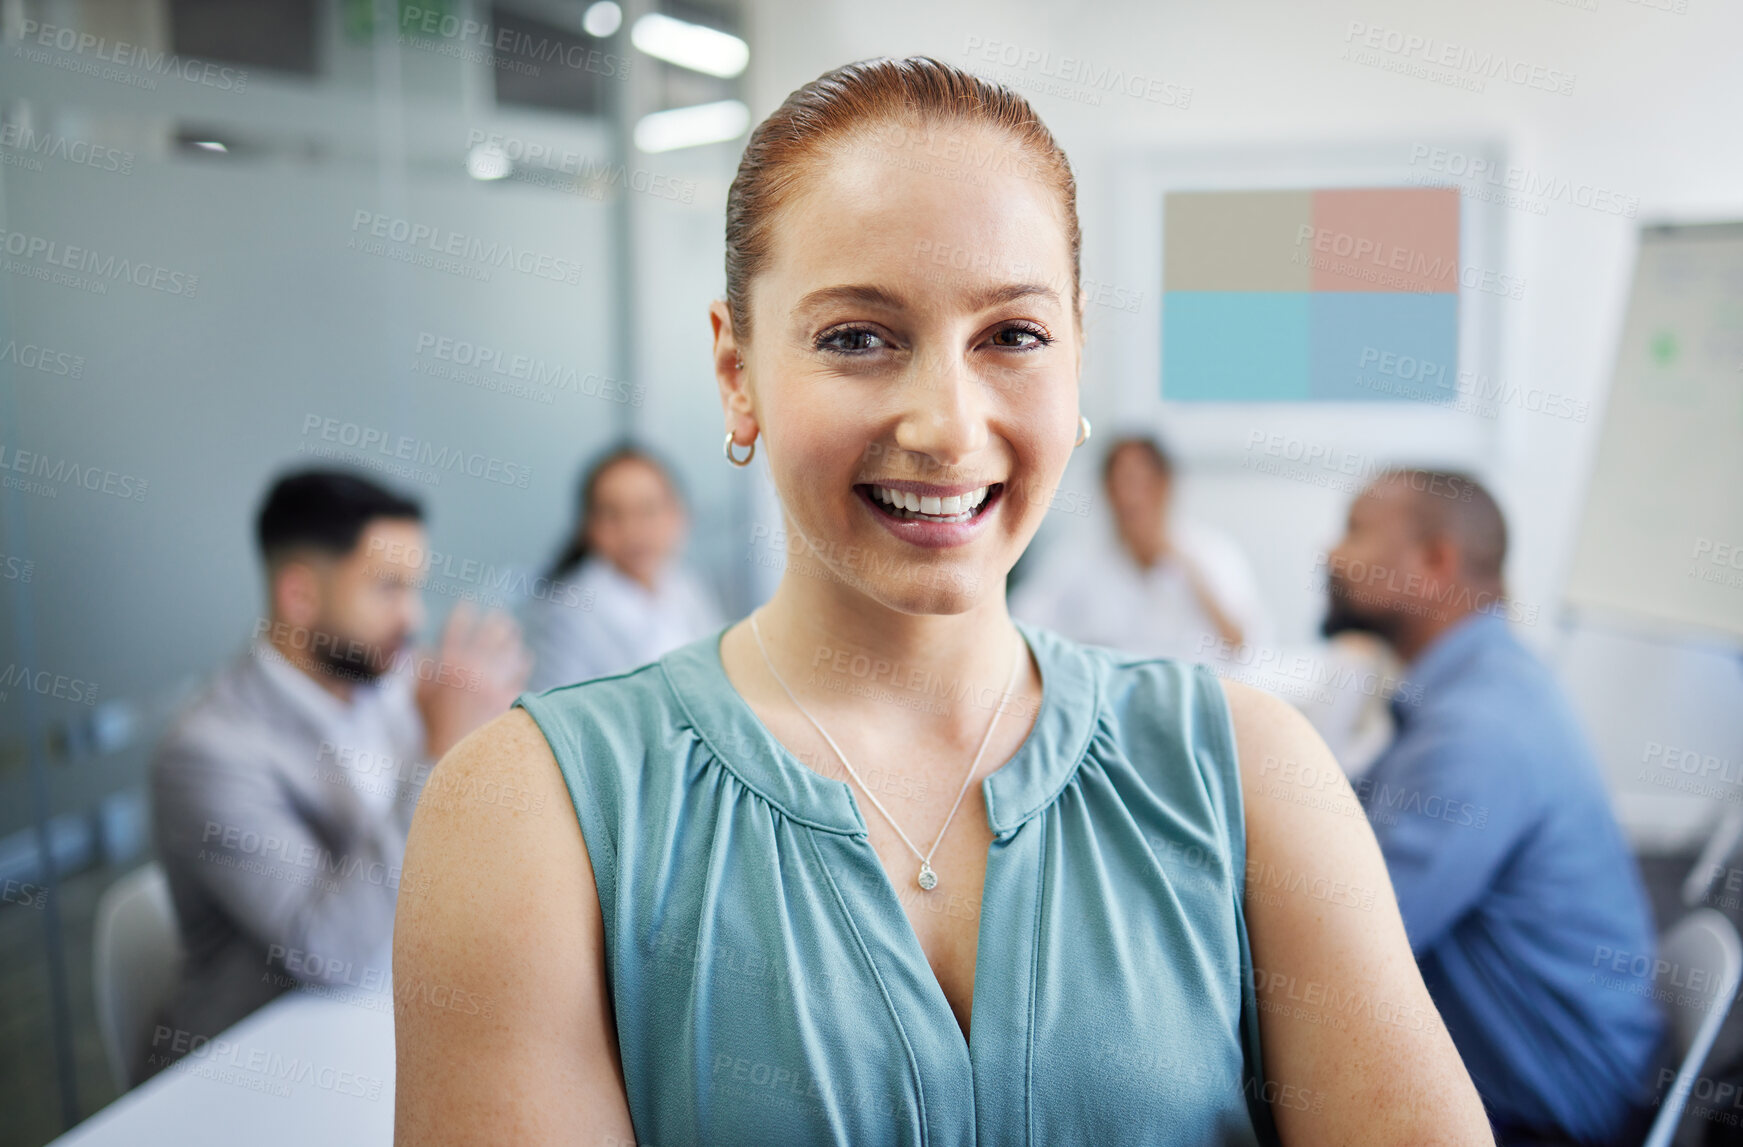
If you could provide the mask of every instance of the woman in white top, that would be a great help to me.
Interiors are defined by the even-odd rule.
[[[1171,459],[1154,438],[1133,436],[1115,440],[1104,457],[1103,484],[1113,514],[1107,531],[1089,543],[1058,547],[1012,593],[1011,608],[1015,615],[1085,643],[1109,646],[1145,656],[1204,662],[1244,644],[1265,644],[1271,640],[1269,619],[1249,563],[1236,543],[1220,531],[1171,513],[1174,471]]]
[[[635,668],[726,624],[712,594],[676,562],[689,524],[676,484],[664,466],[644,449],[627,444],[612,449],[588,468],[581,489],[578,521],[571,538],[550,572],[549,580],[566,588],[534,600],[528,607],[523,627],[536,659],[529,688],[538,691]]]

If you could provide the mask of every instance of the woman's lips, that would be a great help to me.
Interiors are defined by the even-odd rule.
[[[971,488],[930,487],[905,483],[901,485],[863,484],[855,486],[854,490],[872,515],[895,536],[912,544],[928,548],[945,548],[964,544],[977,536],[1001,499],[1004,489],[1002,482]],[[938,513],[906,509],[909,497],[928,509],[936,505]],[[959,507],[972,501],[972,508],[949,514],[941,512],[954,503]],[[892,504],[896,496],[902,497],[903,507],[898,511]]]

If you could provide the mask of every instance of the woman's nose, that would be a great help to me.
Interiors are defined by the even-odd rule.
[[[956,357],[929,356],[915,364],[904,392],[905,410],[896,430],[896,444],[906,451],[925,455],[941,465],[956,465],[985,446],[988,438],[984,389],[967,364]]]

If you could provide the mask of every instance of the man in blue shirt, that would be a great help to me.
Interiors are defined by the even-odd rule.
[[[1613,814],[1597,762],[1553,676],[1511,633],[1502,575],[1507,533],[1499,508],[1483,486],[1464,475],[1410,469],[1383,474],[1352,504],[1344,537],[1329,557],[1326,635],[1359,628],[1385,639],[1409,667],[1391,705],[1397,726],[1396,738],[1354,786],[1382,848],[1414,953],[1436,1004],[1494,1121],[1500,1143],[1612,1144],[1641,1133],[1650,1116],[1649,1078],[1663,1023],[1648,983],[1619,985],[1607,973],[1606,953],[1654,956],[1654,928],[1638,871]]]

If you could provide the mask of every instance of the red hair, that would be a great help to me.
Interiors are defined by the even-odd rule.
[[[1076,207],[1076,181],[1064,152],[1024,98],[1006,87],[924,55],[901,59],[876,58],[843,65],[798,88],[752,132],[728,193],[726,213],[726,300],[736,338],[743,345],[750,340],[748,293],[751,281],[767,264],[775,218],[793,195],[800,180],[829,153],[869,137],[879,128],[931,127],[942,124],[982,126],[1006,134],[1018,146],[1005,153],[984,157],[970,151],[961,159],[1008,170],[1014,162],[1052,186],[1060,197],[1071,260],[1071,309],[1081,321],[1079,294],[1081,237]]]

